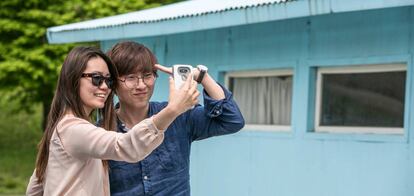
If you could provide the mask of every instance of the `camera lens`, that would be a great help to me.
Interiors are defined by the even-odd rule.
[[[189,71],[186,69],[180,69],[179,72],[182,73],[187,73]]]

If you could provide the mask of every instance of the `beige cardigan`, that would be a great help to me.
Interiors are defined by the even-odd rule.
[[[153,123],[152,118],[146,119],[132,128],[129,132],[124,134],[111,131],[107,131],[102,128],[97,127],[85,120],[71,115],[66,115],[58,124],[51,138],[49,150],[49,158],[44,182],[39,185],[34,171],[27,188],[26,195],[110,195],[108,172],[103,168],[102,160],[114,160],[132,162],[138,162],[144,158],[160,145],[164,138],[164,130],[158,130]]]

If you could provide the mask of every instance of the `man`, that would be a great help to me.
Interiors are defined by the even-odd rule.
[[[176,118],[165,132],[165,139],[161,145],[142,161],[135,163],[128,163],[120,161],[109,161],[110,171],[110,189],[112,195],[190,195],[189,168],[191,142],[215,136],[234,133],[240,130],[244,125],[244,120],[241,113],[230,92],[213,80],[210,76],[205,66],[200,66],[195,70],[194,77],[203,87],[204,106],[198,105]],[[157,64],[156,58],[150,50],[143,45],[133,42],[122,42],[115,45],[108,53],[118,70],[120,84],[116,91],[119,101],[116,107],[118,119],[118,132],[126,132],[135,124],[157,113],[166,106],[168,102],[150,102],[157,75],[157,69],[171,74],[171,69]]]

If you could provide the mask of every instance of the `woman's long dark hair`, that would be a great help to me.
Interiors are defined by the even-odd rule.
[[[48,116],[45,132],[38,146],[39,150],[37,155],[36,166],[36,175],[40,183],[43,182],[48,161],[49,153],[49,146],[52,135],[57,125],[67,111],[71,111],[75,116],[86,120],[91,121],[91,114],[86,114],[80,97],[80,82],[81,75],[86,68],[88,61],[93,58],[102,58],[106,63],[114,83],[113,90],[117,87],[118,72],[112,62],[100,49],[93,47],[84,47],[76,47],[71,50],[64,61],[60,73],[55,94],[51,106]],[[116,123],[115,118],[115,113],[113,105],[113,99],[114,91],[112,90],[105,103],[104,109],[98,109],[98,114],[101,118],[101,126],[107,130],[115,130]]]

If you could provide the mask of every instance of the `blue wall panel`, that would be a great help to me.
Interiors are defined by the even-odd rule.
[[[408,53],[410,33],[410,25],[411,17],[410,8],[406,8],[395,9],[391,11],[385,9],[366,12],[338,14],[339,15],[329,15],[329,18],[324,15],[312,18],[310,41],[310,54],[312,58],[331,58],[373,56],[399,54],[404,54]]]
[[[414,26],[413,7],[397,8],[323,15],[319,16],[234,27],[156,37],[140,38],[134,40],[145,44],[153,50],[162,64],[169,65],[180,63],[194,64],[205,64],[209,66],[209,73],[223,82],[220,74],[227,71],[279,68],[292,68],[294,72],[292,127],[290,132],[244,130],[236,134],[199,141],[193,144],[191,159],[191,176],[192,194],[197,196],[224,195],[244,196],[271,195],[294,196],[350,196],[368,195],[383,196],[410,196],[414,191],[414,152],[412,126],[414,122],[412,96],[414,89],[413,81],[412,54]],[[314,83],[313,66],[335,66],[376,63],[391,63],[404,62],[408,65],[405,135],[347,134],[325,134],[312,132]],[[153,100],[168,100],[168,83],[165,74],[160,75],[154,95]],[[102,42],[102,48],[107,49],[118,40]]]

